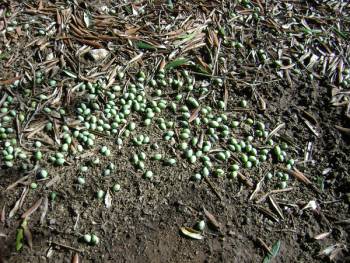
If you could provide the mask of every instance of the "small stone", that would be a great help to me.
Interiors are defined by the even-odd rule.
[[[90,50],[89,53],[88,53],[95,62],[99,61],[105,58],[106,58],[109,53],[106,49],[92,49],[94,50]]]

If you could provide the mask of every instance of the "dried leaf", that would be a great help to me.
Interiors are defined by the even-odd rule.
[[[258,192],[260,192],[261,188],[261,185],[263,181],[263,180],[264,179],[260,180],[257,184],[255,189],[249,198],[249,200],[253,200]]]
[[[225,84],[224,89],[224,110],[228,109],[227,108],[228,99],[229,95],[227,86]]]
[[[26,195],[28,191],[28,188],[25,187],[22,192],[21,196],[16,202],[14,206],[10,212],[9,214],[9,218],[12,218],[21,206],[21,205],[23,202],[24,198]]]
[[[221,225],[220,224],[212,214],[203,206],[203,210],[205,215],[208,219],[209,221],[215,228],[220,229]]]
[[[43,200],[43,198],[40,198],[35,204],[24,213],[22,214],[21,218],[23,218],[23,219],[28,217],[38,209],[41,204]]]
[[[90,16],[85,12],[84,11],[83,18],[86,28],[87,27],[88,29],[91,24],[90,21]]]
[[[128,62],[128,64],[131,64],[136,61],[140,59],[141,59],[141,58],[143,55],[143,53],[141,53],[137,55]]]
[[[49,197],[45,196],[44,200],[42,213],[40,219],[40,223],[43,224],[48,210],[48,198]]]
[[[4,223],[5,223],[6,217],[6,211],[5,213],[6,206],[4,205],[1,212],[1,222]]]
[[[112,198],[109,190],[107,190],[104,200],[104,201],[106,208],[110,208],[112,204]]]
[[[311,185],[312,183],[304,174],[295,168],[294,169],[295,171],[287,169],[285,169],[283,168],[284,171],[290,175],[294,177],[300,181],[308,185]]]
[[[326,238],[327,237],[331,234],[331,231],[323,233],[317,235],[313,237],[315,240],[321,240]]]
[[[181,227],[180,229],[181,233],[187,237],[198,240],[200,240],[204,238],[201,234],[201,233],[191,228],[187,227]]]
[[[198,116],[200,109],[200,107],[199,107],[194,110],[193,111],[190,116],[189,120],[189,124],[190,123],[195,120]]]
[[[26,219],[22,221],[21,228],[22,226],[24,236],[27,243],[31,250],[33,246],[32,235],[28,225],[28,221]]]
[[[66,75],[75,79],[77,78],[77,75],[72,72],[71,72],[67,70],[63,70],[63,71]]]
[[[0,85],[9,85],[13,83],[17,80],[21,79],[22,76],[16,76],[18,77],[14,77],[10,79],[4,80],[0,80]]]
[[[6,189],[6,191],[10,190],[14,188],[19,184],[23,182],[28,179],[29,176],[27,175],[19,179],[15,182],[14,183],[9,185]]]
[[[51,187],[53,185],[61,179],[62,178],[58,175],[57,175],[48,182],[47,183],[45,186],[47,188]]]

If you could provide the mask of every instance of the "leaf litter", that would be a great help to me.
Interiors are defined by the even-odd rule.
[[[141,150],[129,146],[127,136],[133,136],[129,123],[140,121],[140,116],[135,114],[115,129],[117,135],[105,133],[111,125],[105,122],[98,130],[91,127],[105,121],[112,111],[109,100],[118,102],[117,109],[128,115],[129,106],[124,101],[136,95],[129,91],[130,86],[144,92],[151,103],[151,92],[158,94],[153,101],[156,112],[172,100],[175,94],[182,94],[181,104],[174,106],[175,112],[157,116],[169,120],[164,126],[176,134],[165,147],[161,140],[153,144],[153,139],[162,137],[160,125],[152,127],[152,133],[145,127],[136,131],[148,134],[152,136],[152,147],[167,155],[172,152],[178,159],[183,156],[175,149],[188,124],[194,137],[200,137],[199,143],[193,140],[193,148],[211,143],[221,150],[207,153],[215,162],[215,168],[204,178],[205,184],[190,182],[188,172],[198,175],[201,167],[196,160],[202,158],[204,152],[196,151],[191,163],[181,162],[187,170],[178,177],[196,189],[210,189],[202,203],[195,203],[199,209],[203,207],[204,216],[216,228],[225,233],[227,219],[219,208],[208,201],[211,195],[226,209],[237,202],[243,209],[256,207],[259,213],[245,215],[254,219],[262,214],[257,225],[272,224],[274,228],[281,228],[280,221],[290,227],[288,219],[300,220],[294,204],[300,197],[307,205],[300,210],[314,209],[314,204],[304,200],[323,199],[324,189],[317,189],[314,176],[319,168],[309,165],[317,156],[306,147],[304,163],[300,158],[303,151],[291,144],[294,167],[274,166],[277,157],[270,153],[268,162],[251,170],[248,162],[241,162],[239,153],[227,149],[227,139],[206,133],[198,122],[208,122],[205,112],[207,103],[215,109],[209,115],[222,114],[220,122],[226,123],[225,117],[239,122],[239,128],[232,133],[246,144],[245,135],[257,136],[257,132],[246,124],[252,120],[255,126],[260,119],[268,120],[265,138],[252,144],[255,149],[261,150],[274,148],[264,144],[271,140],[277,144],[296,127],[294,117],[284,105],[282,94],[279,113],[272,113],[271,108],[279,89],[284,89],[290,95],[295,87],[302,89],[304,82],[308,85],[310,94],[297,94],[301,97],[289,99],[290,105],[299,100],[305,100],[308,109],[301,118],[306,127],[300,136],[307,136],[312,146],[320,152],[318,141],[327,132],[320,118],[309,114],[314,104],[314,94],[319,87],[332,90],[330,100],[333,108],[349,111],[349,87],[350,83],[348,33],[349,20],[344,16],[350,9],[345,1],[329,1],[315,5],[311,3],[286,3],[277,1],[274,5],[259,1],[219,1],[191,3],[168,1],[165,5],[148,1],[100,5],[42,1],[26,3],[7,1],[0,7],[0,25],[3,35],[0,55],[4,73],[0,80],[1,148],[5,174],[14,167],[22,169],[22,177],[6,180],[8,198],[3,205],[1,220],[11,225],[23,206],[32,205],[21,217],[25,220],[17,230],[16,249],[21,250],[25,239],[30,248],[35,240],[26,221],[30,215],[32,227],[38,230],[36,211],[41,207],[40,223],[45,230],[45,221],[54,222],[50,218],[59,212],[54,204],[67,198],[73,204],[90,188],[95,192],[97,185],[105,190],[101,205],[111,211],[127,203],[119,193],[121,187],[108,187],[109,183],[124,179],[119,174],[143,174],[143,168],[123,170],[125,156],[133,149],[139,154],[146,152],[146,165],[156,170],[152,183],[164,187],[164,182],[158,174],[176,174],[172,168],[161,168],[149,162],[147,155],[152,153],[147,145]],[[102,162],[93,163],[85,180],[87,187],[76,184],[75,176],[82,176],[81,171],[72,172],[67,170],[98,158],[91,144],[83,154],[80,147],[91,138],[96,138],[96,144],[105,143],[111,149],[115,140],[118,144],[115,159],[123,162],[114,175],[113,169],[101,167],[108,164],[107,156],[102,157]],[[101,224],[95,222],[90,207],[99,208],[98,203],[91,206],[91,197],[80,203],[91,213],[91,220],[81,217],[84,222],[94,221],[91,227]],[[203,233],[183,226],[180,233],[194,239],[203,239]],[[334,259],[344,248],[340,245],[323,250],[322,254]],[[349,133],[347,123],[340,120],[331,129],[340,131],[345,136]],[[282,241],[278,240],[272,246],[266,262],[277,256]],[[38,168],[48,168],[50,178],[37,178]],[[198,97],[201,104],[192,108],[185,103],[191,97]],[[250,99],[249,109],[236,106],[242,97]],[[191,108],[182,118],[176,108],[181,105]],[[313,189],[313,193],[299,194],[306,189],[297,180]],[[141,202],[147,195],[141,187],[137,192]],[[320,240],[328,237],[330,232],[324,232],[314,238]],[[104,170],[104,177],[91,178],[90,174],[102,174],[97,169]],[[230,164],[239,165],[240,172],[230,171]],[[81,138],[72,134],[91,130]],[[149,85],[152,80],[156,81],[159,91]],[[4,206],[11,208],[7,221]],[[81,105],[97,107],[90,112]],[[82,111],[81,119],[76,119],[79,107]],[[273,178],[263,177],[267,169]],[[131,183],[123,181],[129,193]],[[190,79],[195,77],[194,85],[187,85]],[[229,160],[222,160],[222,149]],[[295,141],[302,138],[294,131]],[[228,122],[219,131],[225,133]],[[267,230],[266,236],[277,237]],[[75,236],[81,227],[74,227]],[[135,99],[131,107],[138,108]],[[287,111],[287,117],[282,117],[282,111]],[[204,206],[214,208],[210,213]],[[60,247],[71,247],[58,242]],[[328,184],[334,179],[326,178]],[[302,254],[310,260],[310,255]]]

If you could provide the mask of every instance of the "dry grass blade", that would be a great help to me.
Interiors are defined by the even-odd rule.
[[[266,252],[271,254],[271,250],[268,246],[262,239],[258,237],[257,239],[258,241],[261,245],[266,251]]]
[[[37,200],[35,204],[24,213],[22,214],[21,218],[27,218],[39,208],[43,200],[43,198],[39,198],[41,199]]]
[[[43,209],[40,219],[40,223],[43,224],[48,210],[48,198],[49,197],[45,196],[43,201],[44,201],[43,205]]]
[[[211,213],[203,206],[203,211],[205,215],[209,221],[212,225],[213,226],[217,229],[220,229],[221,227],[221,225]]]
[[[227,107],[228,100],[229,94],[228,89],[225,83],[224,88],[224,106],[225,104],[224,108],[226,111]]]
[[[347,135],[350,135],[350,128],[340,127],[342,126],[335,125],[335,128],[341,132]]]
[[[4,205],[1,212],[1,223],[3,223],[4,224],[6,220],[6,206]]]
[[[256,206],[259,212],[260,212],[266,216],[267,217],[277,222],[279,222],[279,220],[277,216],[270,210],[264,207],[260,206]]]
[[[15,182],[10,185],[6,188],[6,191],[10,190],[14,188],[19,184],[22,183],[28,179],[30,175],[26,175],[28,176],[25,176],[19,179]]]
[[[267,197],[273,194],[281,193],[286,192],[292,191],[294,189],[292,188],[287,188],[283,189],[279,189],[273,190],[265,194],[260,198],[256,201],[257,204],[262,202],[266,200]]]
[[[282,124],[278,124],[276,128],[272,131],[271,132],[267,137],[265,140],[266,141],[267,141],[271,138],[276,134],[280,131],[278,130],[280,130],[285,127],[285,123],[280,123]]]
[[[221,195],[216,188],[214,184],[215,183],[212,183],[208,177],[204,177],[204,179],[208,184],[210,187],[214,192],[217,197],[221,200],[222,200],[222,196]]]
[[[320,137],[320,134],[319,133],[316,129],[308,120],[304,119],[304,122],[306,125],[310,130],[316,137]]]
[[[276,211],[279,216],[280,216],[283,221],[284,219],[284,217],[281,209],[274,199],[272,198],[274,197],[269,196],[269,200],[272,206]]]
[[[251,195],[249,199],[249,200],[253,200],[258,192],[261,190],[261,185],[264,179],[260,180],[257,184],[255,189]]]

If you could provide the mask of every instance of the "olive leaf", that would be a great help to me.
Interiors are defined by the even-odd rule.
[[[270,262],[272,258],[276,257],[280,249],[281,243],[280,239],[279,241],[278,239],[272,246],[270,253],[267,254],[264,258],[262,262],[263,263],[268,263]]]
[[[135,44],[136,47],[140,49],[156,50],[157,48],[154,46],[150,44],[143,41],[137,41]]]
[[[269,263],[270,262],[272,257],[271,256],[270,254],[269,254],[265,256],[262,262],[263,263]]]
[[[22,250],[21,249],[23,246],[24,232],[22,228],[20,228],[16,230],[16,251]]]
[[[68,76],[73,78],[77,78],[77,75],[72,72],[71,72],[67,70],[63,70],[64,73]]]
[[[189,61],[188,59],[184,58],[181,58],[174,60],[166,65],[165,64],[164,70],[167,70],[179,67],[180,66],[186,65]]]
[[[273,245],[271,249],[271,253],[272,257],[276,257],[280,249],[281,241],[279,240],[277,240]]]
[[[30,248],[31,249],[32,249],[33,243],[32,239],[32,235],[30,229],[28,225],[28,221],[25,219],[24,219],[21,225],[22,230],[23,228],[23,233],[26,241],[28,245]]]

